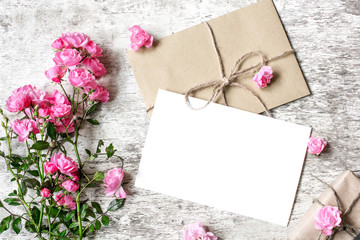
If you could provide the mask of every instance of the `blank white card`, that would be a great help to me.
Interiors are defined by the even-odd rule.
[[[159,90],[151,120],[135,186],[186,200],[270,222],[284,226],[288,224],[301,173],[311,128],[212,103],[207,108],[197,111],[192,110],[185,105],[184,96],[163,90]],[[196,105],[205,104],[203,100],[191,98],[191,102]]]

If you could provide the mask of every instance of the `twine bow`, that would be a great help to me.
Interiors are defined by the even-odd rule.
[[[341,203],[341,201],[336,191],[331,185],[327,183],[315,176],[315,175],[311,174],[312,176],[325,185],[331,189],[336,199],[338,209],[342,212],[341,217],[342,221],[340,226],[333,229],[333,231],[332,235],[328,236],[325,237],[325,240],[333,240],[336,234],[343,231],[347,232],[350,236],[355,237],[359,233],[360,229],[350,224],[345,223],[343,220],[352,210],[352,209],[356,203],[357,203],[360,198],[360,193],[354,198],[348,207],[345,211]],[[318,199],[317,199],[313,201],[319,204],[323,207],[326,206]],[[318,240],[320,240],[322,235],[321,231],[320,234],[318,238]]]

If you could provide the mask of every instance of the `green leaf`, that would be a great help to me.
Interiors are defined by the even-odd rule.
[[[104,178],[105,177],[103,172],[96,172],[93,177],[93,180],[98,181],[102,181]]]
[[[53,123],[49,122],[47,128],[47,132],[48,134],[52,140],[55,140],[57,135],[56,129]]]
[[[99,220],[96,220],[95,223],[95,227],[98,232],[101,228],[101,224]]]
[[[96,218],[96,216],[94,212],[90,209],[87,209],[86,212],[87,215],[92,217],[95,218]]]
[[[30,168],[29,167],[27,163],[23,163],[21,166],[21,169],[25,171],[26,171]]]
[[[80,215],[81,219],[84,219],[86,216],[86,210],[90,207],[88,206],[84,203],[85,204],[82,204],[80,211]]]
[[[104,142],[101,140],[99,140],[98,143],[96,151],[96,153],[100,153],[101,151],[101,146],[104,146]]]
[[[21,184],[21,190],[23,195],[26,195],[27,191],[27,189],[26,185],[24,181],[22,181]]]
[[[12,229],[16,232],[14,233],[19,234],[22,228],[21,222],[21,218],[19,217],[15,219],[12,223]]]
[[[7,195],[12,197],[13,196],[17,196],[17,191],[15,190],[11,193]]]
[[[27,172],[33,176],[38,177],[39,175],[39,174],[38,170],[30,170]]]
[[[85,120],[93,125],[100,125],[100,123],[95,119],[87,119]]]
[[[91,202],[92,207],[96,209],[96,211],[98,214],[102,214],[103,212],[100,205],[96,202]]]
[[[25,229],[32,233],[36,232],[35,226],[30,222],[28,221],[26,221],[25,225]]]
[[[24,180],[27,187],[34,189],[37,187],[40,187],[40,183],[37,179],[33,178],[29,178]]]
[[[102,221],[103,225],[108,226],[109,224],[109,218],[105,215],[104,214],[101,218],[101,223]]]
[[[8,198],[4,199],[4,201],[5,202],[10,205],[15,206],[22,205],[19,203],[19,199],[15,198]]]
[[[67,231],[65,230],[64,230],[58,235],[61,237],[65,237]]]
[[[94,228],[95,228],[93,224],[91,224],[89,228],[89,232],[91,233],[94,232]]]
[[[44,150],[49,148],[49,143],[45,141],[38,141],[32,145],[31,148],[32,149],[39,150],[41,150],[39,151]]]
[[[91,155],[91,151],[89,149],[85,149],[85,151],[90,157]]]
[[[116,151],[117,150],[114,150],[113,144],[110,144],[106,149],[107,157],[110,158],[113,156]]]
[[[92,105],[89,109],[86,114],[86,116],[88,116],[92,113],[93,113],[96,108],[98,104],[93,104],[95,105]]]
[[[5,153],[2,151],[0,151],[0,156],[4,158],[5,158]]]
[[[8,139],[6,137],[2,137],[1,136],[0,141],[6,141]]]
[[[60,210],[55,207],[50,207],[50,215],[52,218],[56,218],[55,217],[58,213],[59,211]]]
[[[9,229],[10,223],[12,219],[11,215],[3,219],[2,220],[0,224],[0,234],[5,231]]]
[[[69,221],[75,216],[76,212],[75,211],[71,211],[67,213],[64,219],[65,221]]]
[[[72,222],[74,223],[70,224],[69,228],[74,228],[79,226],[79,223],[77,222]]]
[[[3,207],[3,205],[1,201],[0,202],[0,207]]]
[[[123,204],[124,199],[116,199],[111,202],[110,203],[108,207],[108,211],[115,211],[121,208]]]
[[[35,206],[34,206],[31,211],[31,215],[34,221],[34,222],[38,223],[40,218],[40,210]]]

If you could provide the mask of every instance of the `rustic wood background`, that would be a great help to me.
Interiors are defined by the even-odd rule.
[[[330,183],[344,169],[359,170],[360,140],[360,2],[356,0],[305,0],[301,1],[279,0],[274,1],[297,56],[312,93],[312,95],[280,107],[271,112],[276,118],[313,127],[313,136],[323,136],[330,143],[320,157],[307,155],[303,173],[290,223],[288,228],[282,227],[242,216],[133,187],[149,122],[137,85],[125,53],[129,40],[128,27],[138,23],[156,37],[160,38],[255,2],[257,0],[228,0],[224,1],[208,0],[135,0],[118,1],[114,0],[62,1],[31,0],[27,1],[0,0],[0,107],[4,108],[6,100],[13,90],[26,84],[34,84],[40,88],[52,89],[54,85],[44,77],[44,71],[52,65],[53,54],[50,43],[64,32],[79,31],[88,35],[104,49],[103,61],[108,71],[102,82],[110,90],[111,102],[104,104],[96,114],[101,123],[98,127],[87,126],[81,139],[81,148],[94,148],[99,139],[104,139],[106,143],[113,142],[126,161],[126,186],[129,196],[123,209],[111,216],[111,225],[90,239],[121,239],[125,240],[180,239],[187,224],[200,221],[221,239],[250,239],[285,239],[288,231],[300,218],[324,188],[321,184],[311,178],[310,173],[314,173]],[[14,186],[9,183],[10,176],[7,172],[4,164],[0,164],[0,177],[1,187],[0,198],[4,199]],[[90,164],[88,171],[107,170],[119,165],[118,161],[107,162],[100,160]],[[104,196],[103,188],[87,192],[87,197],[107,205],[111,199]],[[10,229],[1,235],[1,239],[31,239],[35,236],[24,231],[18,236]],[[7,216],[6,212],[0,209],[0,218]]]

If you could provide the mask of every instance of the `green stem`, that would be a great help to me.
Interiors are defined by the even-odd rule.
[[[60,85],[63,91],[69,102],[71,102],[71,100],[64,88],[62,84],[60,82],[59,86]]]
[[[82,230],[82,223],[81,219],[80,206],[80,193],[82,192],[78,193],[76,200],[77,212],[77,217],[79,225],[78,228],[79,226],[79,238],[77,239],[81,240],[82,238],[83,231]]]

